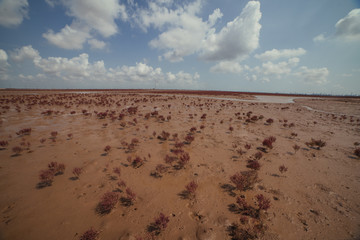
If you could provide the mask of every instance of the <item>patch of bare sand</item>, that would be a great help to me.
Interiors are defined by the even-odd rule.
[[[115,93],[61,94],[52,91],[37,95],[6,94],[0,95],[1,109],[0,141],[7,141],[9,145],[0,150],[0,239],[79,239],[84,232],[92,227],[100,232],[99,239],[133,239],[154,235],[158,239],[228,239],[245,236],[249,233],[261,239],[357,239],[360,235],[360,209],[359,202],[360,162],[353,154],[355,147],[352,143],[360,141],[359,118],[341,118],[303,108],[304,101],[288,104],[251,103],[180,96],[170,96]],[[268,149],[259,162],[258,179],[250,190],[242,191],[236,189],[229,177],[236,173],[249,170],[247,160],[253,159],[264,138],[275,135],[276,139],[273,149]],[[181,148],[191,156],[189,162],[182,168],[177,158],[172,164],[164,162],[166,155],[174,156],[175,142],[183,142],[193,126],[197,128],[192,134],[195,140]],[[66,164],[64,174],[56,175],[51,185],[39,189],[39,173],[52,161]],[[334,111],[347,115],[358,111],[358,105],[338,100],[330,109],[326,100],[315,104],[321,109]],[[110,213],[100,214],[97,210],[102,197],[107,192],[117,192],[119,199]],[[257,194],[262,194],[271,201],[269,210],[258,211]],[[169,220],[166,228],[157,228],[153,220],[163,212]],[[326,146],[319,150],[306,146],[312,138],[326,140]],[[198,186],[194,195],[187,194],[185,185],[194,180]],[[249,212],[242,211],[236,201],[239,196],[247,201]],[[142,165],[132,166],[127,159],[137,157],[146,158]],[[127,198],[126,186],[136,193],[136,199],[130,203]],[[157,175],[153,174],[158,164],[163,164],[168,171]],[[32,128],[31,135],[19,136],[15,133],[24,128]],[[77,180],[71,172],[76,167],[82,168],[83,172]],[[157,139],[163,130],[171,134],[167,140]],[[137,112],[131,116],[126,109],[131,106],[138,106]],[[16,145],[25,150],[16,156],[12,150]],[[105,119],[99,119],[96,113],[108,111]],[[281,174],[278,168],[284,164],[289,170]],[[50,138],[53,131],[58,131],[55,142]],[[140,143],[128,147],[134,137]],[[117,119],[123,109],[125,116],[121,121]],[[292,146],[298,144],[301,148],[295,153]],[[108,144],[111,149],[107,155],[103,150]],[[271,125],[265,123],[268,118],[275,120]],[[41,113],[47,110],[53,110],[49,116]],[[243,223],[239,220],[243,214],[247,220]],[[146,120],[146,113],[155,113]],[[113,171],[120,167],[120,176]],[[125,187],[118,183],[122,181],[126,183]],[[44,143],[39,143],[42,138],[46,139]],[[164,115],[164,121],[158,115]]]

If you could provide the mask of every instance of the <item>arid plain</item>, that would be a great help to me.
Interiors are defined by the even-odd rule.
[[[360,157],[354,153],[360,146],[360,98],[312,97],[282,97],[287,103],[257,101],[257,96],[249,94],[165,91],[20,91],[0,90],[0,120],[0,239],[122,239],[337,239],[360,239]]]

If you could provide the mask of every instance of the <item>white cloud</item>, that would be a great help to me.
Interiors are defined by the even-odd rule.
[[[322,42],[326,40],[325,36],[323,35],[325,34],[320,34],[315,37],[313,39],[314,42]]]
[[[24,18],[28,17],[28,7],[29,5],[27,0],[2,0],[0,3],[0,25],[6,27],[15,27],[21,24]]]
[[[6,80],[8,79],[8,75],[7,73],[9,65],[7,61],[8,60],[8,56],[6,52],[2,49],[0,49],[0,80]]]
[[[302,48],[297,48],[299,49],[280,49],[282,50],[274,49],[270,50],[265,52],[261,54],[256,54],[255,57],[263,61],[273,61],[282,58],[287,58],[298,57],[304,55],[306,52],[307,51]]]
[[[128,17],[126,12],[125,5],[119,4],[119,0],[104,0],[100,1],[96,0],[75,0],[73,1],[64,0],[60,1],[67,7],[67,13],[79,21],[86,23],[90,27],[94,29],[99,32],[102,36],[107,37],[114,35],[118,32],[117,26],[114,20],[120,18],[123,20],[127,20]]]
[[[90,45],[92,49],[103,49],[106,45],[107,44],[103,41],[102,41],[95,39],[90,39],[89,41],[88,39],[88,44]]]
[[[26,59],[31,59],[40,72],[36,75],[26,75],[22,72],[16,76],[24,80],[35,80],[39,79],[52,81],[58,79],[65,81],[78,82],[85,82],[89,81],[96,82],[115,82],[135,84],[142,84],[141,86],[152,87],[155,81],[163,86],[181,86],[187,88],[193,88],[197,86],[199,77],[198,73],[192,74],[181,71],[174,73],[169,72],[164,73],[161,68],[154,68],[146,63],[146,58],[143,62],[137,63],[133,66],[119,66],[115,68],[106,68],[103,60],[90,63],[88,54],[84,53],[72,58],[54,57],[42,58],[37,50],[28,45],[15,50],[11,53],[11,59],[20,63]],[[2,69],[6,70],[8,69],[1,66],[7,67],[7,56],[6,52],[0,49],[0,78],[6,74]],[[20,64],[19,68],[22,68]]]
[[[284,62],[274,63],[269,61],[265,63],[262,64],[262,66],[259,71],[261,71],[262,74],[267,75],[274,75],[278,77],[280,77],[280,75],[289,74],[291,73],[293,68],[299,63],[299,58],[292,58],[287,61],[288,62],[282,61]]]
[[[298,77],[302,80],[308,83],[310,83],[323,84],[327,82],[327,77],[329,74],[329,72],[327,68],[326,67],[322,68],[308,68],[305,66],[301,66],[298,72],[294,73],[294,75]]]
[[[118,33],[118,28],[115,20],[120,19],[124,21],[128,21],[128,17],[125,5],[119,4],[119,0],[105,0],[101,1],[95,0],[75,0],[71,1],[67,0],[60,0],[59,3],[64,5],[66,7],[68,15],[74,18],[74,19],[71,25],[67,25],[58,32],[50,30],[42,36],[52,44],[58,47],[66,49],[82,49],[85,42],[89,41],[90,47],[99,49],[104,48],[105,44],[103,41],[97,40],[94,39],[93,34],[98,33],[106,38]],[[57,2],[46,0],[50,6],[54,6]]]
[[[84,44],[91,36],[89,32],[90,30],[88,27],[76,22],[73,22],[70,26],[66,25],[60,32],[56,33],[53,32],[53,30],[49,30],[48,32],[43,34],[43,37],[49,41],[52,44],[58,47],[65,49],[82,49]]]
[[[336,31],[335,36],[349,41],[360,41],[360,8],[359,8],[351,10],[344,18],[343,18],[338,21],[335,26]]]
[[[203,47],[201,55],[201,58],[209,61],[228,60],[232,60],[245,58],[250,53],[258,47],[259,43],[259,37],[261,26],[259,22],[261,18],[260,6],[260,2],[256,1],[249,1],[239,16],[232,21],[227,23],[227,25],[221,29],[219,33],[215,33],[214,28],[209,32],[203,43]]]
[[[11,52],[10,56],[13,61],[20,62],[25,60],[26,59],[34,60],[35,59],[39,59],[40,57],[39,52],[30,45],[26,46],[24,46],[18,49],[16,49],[12,52]]]
[[[222,61],[211,67],[210,71],[212,72],[225,73],[233,73],[238,74],[242,72],[243,71],[243,67],[237,62],[231,61]]]
[[[239,16],[230,22],[217,33],[213,26],[223,15],[219,9],[215,9],[205,22],[199,15],[203,4],[201,0],[196,1],[183,5],[176,5],[171,1],[166,1],[166,5],[161,1],[153,1],[148,3],[148,8],[137,11],[134,18],[138,25],[146,32],[148,28],[153,27],[163,32],[149,43],[151,47],[165,51],[163,58],[173,62],[183,61],[183,57],[196,53],[203,59],[209,61],[226,61],[244,58],[251,52],[258,47],[259,41],[259,34],[261,26],[259,23],[261,16],[260,7],[260,3],[256,1],[249,1]]]

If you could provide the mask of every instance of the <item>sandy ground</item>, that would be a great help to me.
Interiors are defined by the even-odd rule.
[[[359,99],[296,99],[294,103],[258,103],[202,98],[184,95],[151,95],[140,93],[109,92],[80,94],[76,93],[57,94],[56,92],[11,92],[1,91],[0,96],[1,109],[0,140],[9,143],[0,150],[0,239],[80,239],[83,233],[92,227],[99,233],[99,239],[297,239],[360,239],[360,159],[353,154],[356,142],[360,142],[360,108]],[[248,160],[254,160],[256,152],[261,152],[260,169],[254,171],[259,177],[246,189],[237,189],[230,179],[233,174],[249,171]],[[39,171],[48,169],[48,163],[54,162],[66,164],[65,172],[55,175],[50,186],[40,182]],[[193,141],[180,148],[190,156],[189,162],[183,166],[179,164],[180,155],[174,153],[175,143],[182,143],[188,134],[194,137]],[[117,198],[110,212],[102,212],[99,203],[106,192],[114,192]],[[256,196],[260,194],[271,201],[268,210],[261,209]],[[325,141],[327,145],[319,149],[306,145],[312,138]],[[263,146],[262,141],[269,136],[277,137],[272,149]],[[163,227],[154,221],[162,212],[169,221]],[[193,195],[186,191],[186,185],[193,180],[198,186]],[[128,161],[130,156],[132,161],[137,156],[144,160],[144,164],[135,166]],[[125,188],[130,188],[136,195],[136,199],[130,200]],[[72,172],[75,167],[82,168],[82,173],[77,179]],[[162,130],[171,134],[167,140],[158,138]],[[166,172],[160,173],[155,171],[158,164],[163,164]],[[21,135],[20,129],[31,128],[30,135]],[[164,161],[166,154],[176,160],[171,164]],[[109,113],[101,120],[94,111]],[[139,141],[132,149],[128,146],[135,137]],[[245,200],[247,208],[236,203],[239,198]],[[18,155],[12,150],[19,145],[22,150]],[[282,173],[278,170],[282,164],[289,170]],[[132,115],[128,107],[137,107],[137,112]],[[125,114],[122,120],[117,119],[121,111]],[[271,124],[265,124],[270,117],[275,121]],[[301,147],[296,153],[293,148],[295,144]],[[107,154],[104,149],[108,144],[111,148]],[[48,110],[54,111],[49,115],[41,114]],[[57,131],[57,137],[50,136],[52,131]],[[120,169],[120,175],[114,172],[115,167]]]

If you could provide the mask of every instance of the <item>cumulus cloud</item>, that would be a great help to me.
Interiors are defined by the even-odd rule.
[[[24,18],[28,17],[28,9],[29,5],[27,0],[2,0],[0,3],[0,25],[6,27],[15,27],[21,24]]]
[[[181,71],[177,73],[168,72],[164,73],[161,68],[154,68],[146,63],[144,62],[137,63],[133,66],[119,66],[115,68],[106,68],[103,60],[91,62],[90,63],[88,54],[84,53],[72,58],[54,57],[42,58],[37,50],[33,48],[29,45],[15,50],[11,53],[11,59],[21,64],[22,61],[29,59],[33,61],[33,64],[41,71],[36,75],[26,75],[22,73],[17,76],[21,79],[28,80],[42,79],[47,80],[59,79],[64,81],[79,82],[91,81],[94,82],[113,82],[137,84],[144,84],[141,86],[152,86],[155,81],[160,84],[171,86],[180,86],[190,88],[197,86],[197,80],[200,78],[198,73],[192,74]],[[7,56],[6,52],[0,49],[0,78],[3,72],[2,69],[6,70],[6,68],[1,68],[7,66]]]
[[[267,75],[274,75],[278,77],[280,77],[280,75],[289,74],[291,73],[293,68],[299,63],[299,58],[292,58],[287,61],[283,61],[278,63],[274,63],[270,61],[267,62],[262,64],[262,66],[259,70],[262,74]]]
[[[20,62],[25,60],[26,59],[34,60],[35,59],[39,59],[40,57],[39,52],[30,45],[26,46],[24,46],[15,50],[11,52],[10,56],[13,61]]]
[[[120,19],[127,22],[128,17],[125,5],[119,4],[119,0],[105,0],[101,1],[95,0],[77,0],[71,1],[65,0],[61,0],[57,3],[64,5],[66,7],[68,15],[74,18],[74,19],[71,25],[67,25],[58,32],[54,32],[52,29],[42,35],[52,44],[58,47],[66,49],[83,49],[83,44],[89,40],[89,43],[92,48],[102,48],[105,46],[103,41],[95,40],[92,33],[97,33],[106,38],[107,38],[119,32],[115,20]],[[55,5],[55,1],[47,0],[48,3],[51,7]]]
[[[7,61],[8,60],[8,56],[6,52],[2,49],[0,49],[0,80],[6,80],[8,79],[8,75],[7,73],[9,65]]]
[[[219,33],[215,33],[214,28],[209,32],[203,43],[204,48],[202,49],[201,58],[209,61],[226,60],[232,60],[246,57],[250,53],[258,47],[259,43],[259,37],[261,26],[259,22],[261,18],[260,6],[260,2],[256,1],[249,1],[239,16],[232,21],[227,23],[227,25],[221,29]]]
[[[46,39],[52,44],[58,47],[65,49],[82,49],[84,44],[88,38],[92,37],[91,36],[89,32],[89,28],[85,26],[81,26],[81,24],[76,22],[73,22],[70,26],[66,25],[61,31],[56,33],[52,30],[48,30],[48,32],[43,34],[42,36]]]
[[[105,48],[106,44],[104,41],[102,41],[95,39],[92,39],[88,40],[88,42],[92,49],[101,49]]]
[[[326,36],[325,38],[324,34],[320,34],[315,37],[313,39],[314,42],[322,42],[326,40]]]
[[[207,20],[203,20],[199,15],[202,7],[202,1],[198,0],[184,5],[175,5],[170,1],[166,1],[166,4],[158,1],[153,1],[148,3],[148,8],[139,10],[135,15],[137,23],[144,31],[151,27],[155,28],[163,32],[149,43],[151,47],[165,51],[163,57],[168,60],[174,62],[182,61],[184,57],[198,52],[201,59],[209,61],[228,61],[236,59],[244,58],[251,52],[258,47],[259,39],[259,34],[261,26],[259,22],[261,15],[259,2],[255,1],[249,1],[240,14],[240,15],[217,32],[214,26],[223,15],[219,9],[215,9],[212,14],[209,15]],[[170,5],[174,5],[172,9]]]
[[[335,36],[349,41],[359,41],[360,39],[360,8],[356,9],[354,9],[349,12],[346,16],[338,21],[335,26],[336,32],[335,31]]]
[[[265,52],[261,54],[256,54],[255,57],[263,61],[272,61],[283,58],[287,58],[298,57],[304,55],[306,52],[307,51],[302,48],[297,48],[299,49],[280,49],[282,50],[274,49],[270,50]]]
[[[212,72],[223,73],[233,73],[238,74],[242,72],[243,71],[243,67],[237,62],[231,61],[222,61],[211,67],[210,71]]]
[[[305,66],[302,66],[294,75],[298,77],[302,80],[308,83],[310,83],[323,84],[327,82],[327,77],[329,74],[329,72],[327,68],[326,67],[322,68],[309,68]]]

